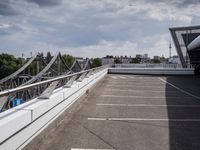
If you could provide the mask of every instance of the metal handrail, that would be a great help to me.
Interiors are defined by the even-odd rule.
[[[181,64],[162,64],[148,63],[150,64],[146,63],[142,63],[144,64],[115,64],[115,67],[128,68],[160,68],[158,67],[163,68],[176,68],[174,69],[179,68],[183,68]],[[187,68],[194,68],[194,66],[192,65],[188,65]]]
[[[87,70],[82,71],[80,72],[67,75],[64,75],[51,79],[39,82],[28,85],[23,86],[12,89],[9,89],[5,91],[0,92],[0,97],[3,96],[8,95],[10,94],[19,92],[33,87],[48,83],[51,83],[55,81],[66,79],[73,76],[83,74],[81,73],[86,73],[92,71],[100,69],[106,68],[109,66],[105,65],[107,66],[103,66],[95,68],[94,68]]]

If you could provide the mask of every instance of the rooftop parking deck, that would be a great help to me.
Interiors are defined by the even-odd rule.
[[[152,76],[130,75],[114,75],[108,74],[89,91],[87,91],[87,95],[82,97],[67,110],[53,123],[48,127],[24,148],[26,150],[36,149],[45,150],[80,150],[87,149],[118,150],[191,150],[200,150],[200,81],[199,77],[191,76]]]

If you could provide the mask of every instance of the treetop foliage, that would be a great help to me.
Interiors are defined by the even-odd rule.
[[[92,61],[92,68],[93,68],[97,67],[102,66],[102,62],[100,58],[94,58]]]
[[[16,58],[12,55],[7,54],[3,53],[1,54],[0,55],[0,78],[6,77],[7,76],[18,70],[21,66],[23,64],[24,60],[23,58]]]

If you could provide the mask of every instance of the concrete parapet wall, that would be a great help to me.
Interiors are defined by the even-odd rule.
[[[108,71],[108,73],[125,74],[139,74],[156,75],[194,75],[194,69],[192,68],[109,68]]]
[[[4,112],[0,114],[0,149],[10,150],[17,149],[21,149],[52,122],[63,112],[81,96],[90,88],[97,82],[107,74],[108,69],[104,69],[92,75],[87,78],[85,78],[80,82],[75,82],[71,88],[62,88],[56,89],[49,99],[37,99],[37,98],[16,107]]]

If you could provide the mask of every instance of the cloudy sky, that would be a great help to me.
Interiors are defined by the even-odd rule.
[[[45,54],[48,50],[54,53],[58,51],[76,56],[91,57],[101,57],[107,55],[120,55],[135,56],[135,54],[142,54],[147,53],[151,56],[156,55],[163,55],[168,57],[169,53],[169,48],[170,34],[168,28],[172,26],[179,26],[200,25],[200,0],[0,0],[0,52],[5,52],[20,56],[23,52],[26,56],[30,55],[31,50],[34,53],[43,51]],[[174,47],[173,48],[173,54],[176,54]]]

